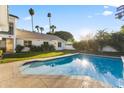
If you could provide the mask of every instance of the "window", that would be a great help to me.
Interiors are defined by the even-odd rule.
[[[27,47],[32,45],[32,41],[24,41],[24,46],[26,46]]]
[[[61,47],[62,45],[62,43],[60,42],[58,42],[58,47]]]
[[[43,44],[46,45],[48,45],[48,42],[44,42]]]
[[[13,23],[9,23],[9,34],[13,35],[14,33],[14,24]]]

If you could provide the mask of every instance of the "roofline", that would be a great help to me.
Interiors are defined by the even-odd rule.
[[[21,31],[32,33],[36,33],[29,30],[24,29],[16,28],[16,30]],[[51,35],[49,36],[53,36],[56,37],[65,42],[66,42],[66,41],[59,37],[55,35]],[[50,34],[40,34],[43,35],[48,35]],[[55,40],[56,40],[56,39],[55,38]]]
[[[8,15],[16,18],[19,19],[19,17],[12,14],[10,14]]]

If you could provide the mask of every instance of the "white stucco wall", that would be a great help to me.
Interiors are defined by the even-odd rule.
[[[9,23],[8,25],[8,9],[7,5],[0,5],[0,31],[4,31],[8,32],[9,28],[8,27]]]
[[[103,47],[102,51],[107,52],[117,52],[117,50],[110,46],[106,46],[104,47]]]
[[[16,39],[16,45],[19,45],[24,46],[24,44],[23,40],[19,39]]]
[[[27,40],[32,41],[32,45],[38,46],[42,46],[40,45],[44,43],[42,42],[47,42],[51,45],[55,45],[54,46],[56,50],[61,50],[65,49],[65,42],[56,40],[44,40],[30,39],[24,39]],[[17,39],[16,44],[17,45],[25,46],[24,45],[24,40],[20,39]],[[62,44],[62,46],[60,47],[58,47],[58,42],[61,42]]]
[[[72,45],[65,45],[65,49],[70,50],[75,50]]]

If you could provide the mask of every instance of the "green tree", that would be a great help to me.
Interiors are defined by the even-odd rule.
[[[47,34],[55,35],[61,38],[66,41],[71,40],[69,41],[74,41],[73,35],[69,32],[63,31],[55,31],[57,32],[53,33],[48,32]]]
[[[121,27],[120,32],[124,33],[124,25],[122,26]]]
[[[109,39],[110,41],[111,37],[109,33],[105,32],[105,29],[101,30],[98,30],[98,31],[95,36],[95,40],[98,42],[100,50],[102,50],[102,48],[108,44],[109,44]]]
[[[33,26],[33,15],[35,14],[33,9],[31,8],[29,9],[29,13],[31,16],[31,18],[32,22],[31,20],[32,24],[32,31],[34,31]]]
[[[119,51],[122,52],[124,51],[124,33],[116,32],[117,33],[112,33],[111,35],[111,39],[109,43],[110,45]]]

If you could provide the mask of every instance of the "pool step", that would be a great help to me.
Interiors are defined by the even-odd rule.
[[[124,65],[124,56],[121,56],[121,58]]]

